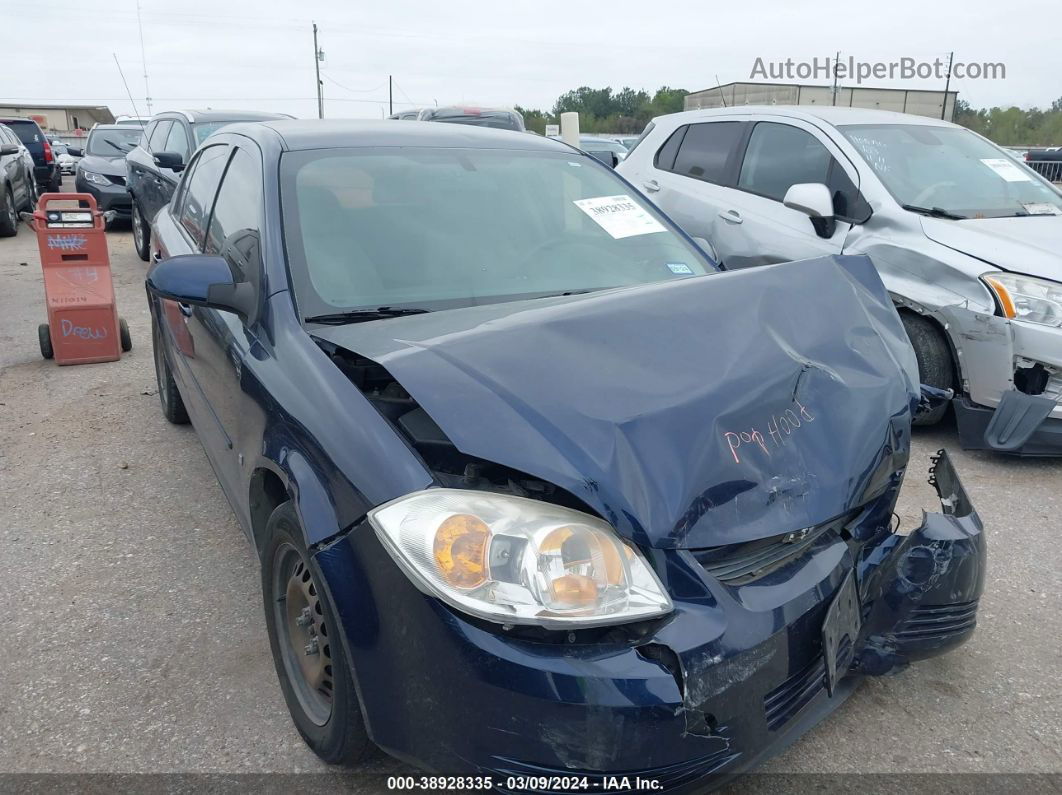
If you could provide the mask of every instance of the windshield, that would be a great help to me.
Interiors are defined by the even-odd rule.
[[[966,129],[912,124],[846,125],[838,127],[871,167],[898,203],[967,218],[984,218],[1052,214],[1062,214],[1062,194],[1025,165],[1016,162],[997,147]]]
[[[87,142],[86,154],[107,157],[113,157],[126,154],[136,146],[142,135],[142,129],[129,127],[121,129],[112,128],[108,129],[97,128],[91,132]]]
[[[27,122],[15,120],[2,122],[14,132],[23,144],[38,143],[41,141],[40,128],[33,122]]]
[[[712,266],[665,223],[661,216],[608,170],[590,159],[569,154],[499,150],[406,148],[402,149],[314,150],[284,154],[280,170],[288,260],[303,317],[356,308],[405,307],[440,309],[686,278],[706,273]]]

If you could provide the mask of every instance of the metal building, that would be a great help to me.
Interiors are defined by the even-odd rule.
[[[44,131],[50,134],[68,133],[79,129],[88,131],[95,123],[112,123],[116,120],[107,106],[32,103],[18,104],[0,102],[0,116],[15,117],[26,117],[35,119]]]
[[[733,82],[724,85],[705,89],[688,94],[685,98],[684,110],[688,110],[747,105],[836,105],[901,112],[941,119],[942,104],[945,100],[945,91],[838,86],[836,100],[833,87],[807,84]],[[947,91],[944,119],[951,121],[953,117],[957,91]]]

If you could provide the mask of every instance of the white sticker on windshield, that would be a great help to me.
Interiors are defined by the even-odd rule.
[[[980,161],[991,169],[1006,181],[1011,182],[1032,181],[1031,177],[1024,172],[1018,165],[1008,158],[987,158]]]
[[[645,210],[636,204],[629,195],[616,195],[618,196],[598,197],[574,201],[575,204],[609,234],[616,239],[665,231],[664,227]]]
[[[1031,215],[1062,215],[1062,210],[1055,205],[1050,203],[1038,203],[1033,202],[1029,203],[1023,203],[1022,205],[1026,212]]]

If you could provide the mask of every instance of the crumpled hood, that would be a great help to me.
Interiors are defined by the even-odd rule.
[[[1062,216],[1044,216],[979,219],[956,221],[922,217],[922,226],[927,237],[948,247],[970,255],[1005,270],[1062,282],[1062,254],[1059,249],[1059,243],[1062,239]]]
[[[103,174],[109,176],[116,176],[125,177],[127,173],[127,168],[124,155],[117,153],[115,157],[107,157],[96,155],[91,155],[83,157],[79,162],[79,166],[85,170]]]
[[[919,396],[914,357],[894,307],[869,258],[830,257],[582,296],[505,303],[315,330],[314,335],[383,364],[464,453],[500,463],[556,484],[585,501],[632,541],[662,548],[715,546],[775,535],[832,519],[881,492],[908,458],[911,411]]]

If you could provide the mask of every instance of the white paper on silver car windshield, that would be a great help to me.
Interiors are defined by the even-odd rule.
[[[1008,182],[1032,181],[1030,177],[1020,167],[1010,160],[1006,158],[985,158],[980,161]]]
[[[628,195],[615,195],[617,196],[598,197],[573,201],[577,206],[615,239],[664,231],[664,227]]]

